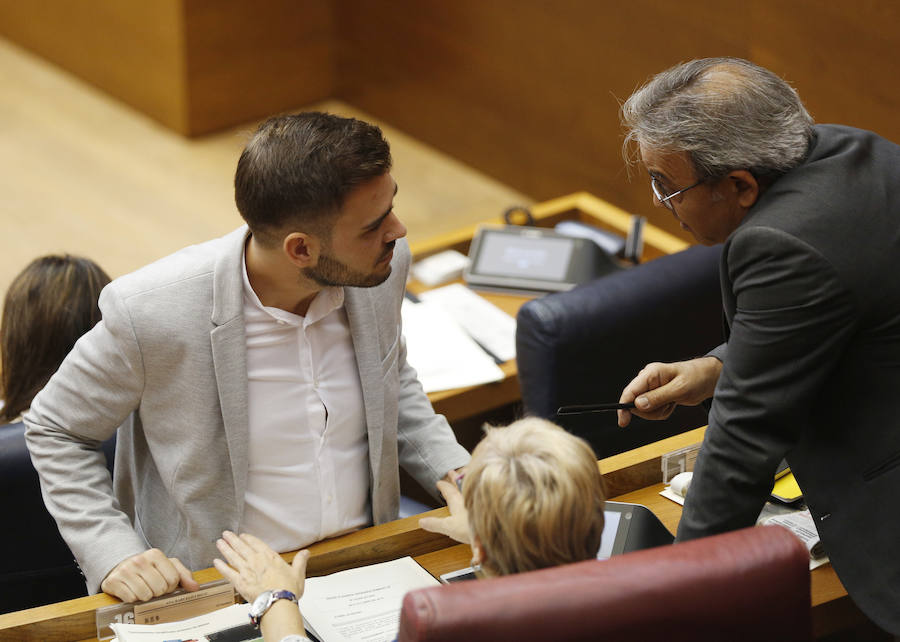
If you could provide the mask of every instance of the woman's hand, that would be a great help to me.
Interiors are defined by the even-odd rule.
[[[226,530],[216,544],[228,564],[219,559],[214,559],[214,566],[241,594],[248,602],[252,602],[261,592],[268,590],[290,590],[299,599],[303,592],[306,568],[309,552],[304,550],[296,554],[290,566],[275,551],[255,536],[248,534],[237,535]]]
[[[462,495],[455,484],[442,480],[437,482],[438,489],[447,503],[450,513],[449,517],[424,517],[419,520],[419,526],[425,530],[446,535],[459,542],[471,545],[468,518]]]

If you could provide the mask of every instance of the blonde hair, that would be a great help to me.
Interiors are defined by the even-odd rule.
[[[473,452],[472,460],[466,469],[462,492],[472,535],[478,538],[485,552],[482,567],[486,575],[507,575],[594,558],[600,545],[603,526],[604,490],[596,456],[587,443],[546,420],[532,417],[517,421],[505,428],[486,427],[486,435]]]

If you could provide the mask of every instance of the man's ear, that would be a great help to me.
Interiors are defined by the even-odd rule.
[[[317,237],[301,232],[293,232],[284,238],[282,244],[283,252],[291,263],[300,268],[305,268],[312,267],[316,265],[321,248],[321,243]]]
[[[737,202],[743,209],[748,210],[755,204],[759,197],[760,193],[760,187],[758,181],[752,173],[746,170],[736,170],[729,173],[727,177],[729,179],[731,186],[735,191],[737,196]]]

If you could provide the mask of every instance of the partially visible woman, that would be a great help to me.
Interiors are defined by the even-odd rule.
[[[42,389],[80,337],[102,318],[97,303],[101,289],[110,282],[109,276],[95,263],[89,259],[67,255],[50,255],[35,259],[13,281],[6,294],[0,326],[0,399],[3,403],[0,413],[0,424],[14,422],[29,407],[34,396]]]
[[[442,533],[473,547],[473,564],[482,575],[506,575],[595,558],[600,545],[603,527],[604,488],[596,457],[589,444],[550,422],[539,418],[525,418],[505,428],[487,428],[462,477],[462,492],[453,484],[439,480],[438,488],[447,501],[451,515],[444,518],[427,517],[420,520],[422,529]],[[225,532],[217,544],[227,563],[215,559],[215,567],[223,574],[258,611],[266,642],[293,642],[303,639],[302,619],[294,602],[302,595],[308,551],[299,552],[290,567],[263,542],[250,535]],[[272,592],[282,595],[271,601]]]
[[[604,521],[603,507],[605,499],[602,479],[595,454],[587,443],[547,420],[532,417],[519,420],[505,428],[487,428],[485,436],[475,449],[462,481],[462,493],[450,483],[438,482],[438,488],[447,501],[451,516],[443,518],[427,517],[419,521],[423,529],[445,534],[472,547],[474,567],[486,576],[513,574],[595,558],[600,545]]]

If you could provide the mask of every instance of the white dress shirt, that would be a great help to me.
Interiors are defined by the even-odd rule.
[[[247,277],[244,264],[244,314],[247,354],[249,437],[249,469],[241,530],[256,535],[279,552],[298,549],[316,541],[371,524],[368,442],[361,384],[341,288],[324,288],[313,300],[305,317],[261,304]]]

